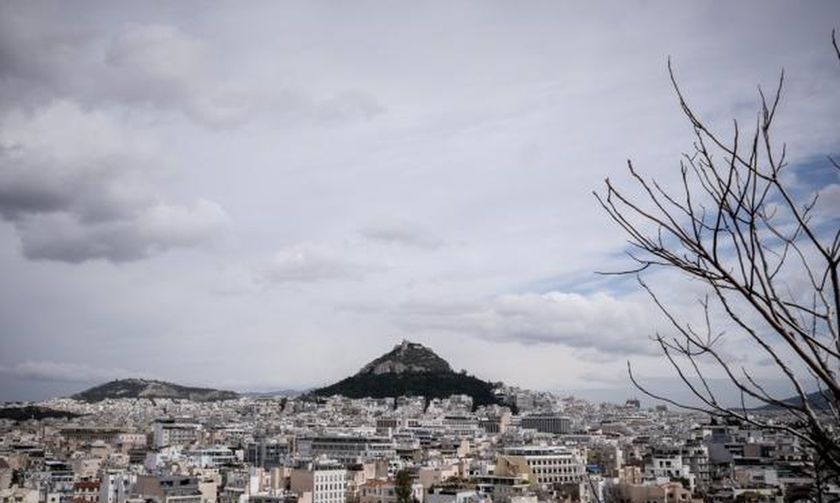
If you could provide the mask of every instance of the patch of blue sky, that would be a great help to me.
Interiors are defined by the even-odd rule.
[[[584,295],[589,295],[600,292],[609,294],[618,297],[637,291],[639,287],[634,274],[619,275],[613,274],[604,274],[594,271],[577,271],[571,273],[548,277],[522,285],[521,292],[532,292],[547,293],[553,291],[559,291]],[[621,264],[616,261],[609,261],[613,268],[604,268],[602,272],[616,272],[628,269],[628,267],[620,269]],[[628,258],[625,265],[633,266],[633,262]],[[624,256],[620,252],[615,256]]]
[[[809,157],[807,160],[791,165],[788,169],[795,177],[795,183],[792,188],[795,190],[794,196],[801,196],[815,191],[830,185],[840,183],[840,169],[832,165],[828,158],[829,156],[840,164],[840,147],[834,153],[826,155],[822,154]]]

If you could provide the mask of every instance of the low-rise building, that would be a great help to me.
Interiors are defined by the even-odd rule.
[[[373,479],[366,482],[360,486],[359,491],[360,491],[359,498],[360,503],[397,503],[398,500],[396,484],[394,480],[389,480]],[[422,483],[416,482],[411,485],[411,499],[416,502],[423,503],[424,489]]]
[[[580,450],[563,446],[521,446],[507,448],[496,459],[496,474],[510,476],[523,475],[533,484],[542,485],[560,483],[579,483],[585,475],[586,456]]]

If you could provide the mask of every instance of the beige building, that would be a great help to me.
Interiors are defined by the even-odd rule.
[[[504,449],[504,453],[497,456],[495,475],[510,476],[524,475],[531,484],[540,485],[578,483],[583,479],[585,472],[585,465],[586,455],[581,451],[563,446],[523,446]]]
[[[629,503],[688,503],[692,502],[691,492],[683,487],[679,482],[656,485],[619,484],[618,488],[618,492],[622,500],[629,501]]]
[[[185,476],[158,476],[142,475],[137,477],[135,489],[136,495],[146,500],[151,500],[157,503],[202,503],[203,498],[199,486],[198,478]]]
[[[481,494],[489,494],[495,503],[510,503],[517,499],[530,493],[531,484],[526,476],[522,474],[514,476],[504,476],[496,474],[474,476],[472,478]]]
[[[293,469],[290,475],[290,489],[299,495],[299,503],[346,503],[346,497],[347,483],[346,479],[347,473],[346,469],[336,464],[320,464],[314,463],[307,467]]]
[[[35,489],[13,487],[8,489],[0,489],[0,503],[39,503],[39,492]]]
[[[460,471],[457,465],[451,464],[453,465],[445,465],[437,467],[422,467],[419,471],[419,480],[426,491],[434,485],[440,484],[446,480],[455,477],[460,476]]]
[[[641,468],[637,466],[625,466],[618,469],[618,476],[619,482],[627,484],[641,484],[643,479],[642,474]]]
[[[370,462],[352,465],[347,466],[347,480],[346,499],[347,503],[358,503],[360,499],[361,487],[366,481],[374,479],[387,478],[388,474],[388,464],[386,460],[376,460]]]
[[[7,489],[11,487],[12,478],[13,470],[9,463],[4,459],[0,457],[0,490]]]
[[[369,480],[360,486],[360,503],[397,503],[396,486],[395,481],[391,480]],[[412,484],[412,498],[421,503],[423,502],[424,488],[421,483],[417,482]]]

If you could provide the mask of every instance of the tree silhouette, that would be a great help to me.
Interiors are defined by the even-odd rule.
[[[798,439],[813,455],[815,465],[829,473],[840,474],[840,383],[837,376],[840,359],[840,208],[826,215],[816,211],[819,193],[804,193],[793,186],[787,174],[786,149],[773,139],[773,125],[785,81],[783,71],[774,94],[767,95],[759,88],[760,108],[750,134],[744,137],[737,121],[729,138],[712,130],[687,102],[668,61],[669,75],[681,108],[694,130],[693,149],[680,160],[681,185],[674,190],[641,175],[629,160],[628,169],[638,193],[620,189],[608,178],[603,193],[594,193],[602,207],[628,236],[633,269],[609,274],[633,274],[668,320],[672,335],[655,334],[654,339],[677,376],[699,401],[691,405],[651,391],[638,382],[628,361],[628,371],[633,384],[649,396],[688,409],[705,412],[715,417],[732,418],[770,430],[781,430]],[[687,321],[644,280],[647,274],[656,269],[672,270],[705,286],[707,293],[698,303],[705,322],[698,326]],[[721,349],[724,332],[737,334],[774,366],[796,394],[795,398],[774,395],[747,368],[737,366]],[[741,406],[733,408],[724,405],[711,387],[707,364],[718,368],[741,394]],[[787,420],[775,421],[746,408],[748,398],[783,412]],[[825,162],[825,170],[840,170],[840,164],[829,156]],[[834,31],[831,44],[839,61],[840,53]]]
[[[397,503],[413,503],[412,492],[412,478],[410,473],[407,469],[403,469],[398,471],[395,478],[395,491],[397,498]]]

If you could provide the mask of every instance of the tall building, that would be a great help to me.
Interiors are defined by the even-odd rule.
[[[283,439],[268,439],[262,438],[257,441],[248,443],[246,447],[245,456],[245,460],[253,466],[267,469],[282,465],[290,454],[290,447],[288,442]]]
[[[117,470],[104,472],[101,476],[99,492],[99,503],[125,503],[133,492],[137,476],[134,474]]]
[[[299,503],[346,503],[347,471],[342,466],[332,463],[311,463],[305,466],[292,470],[290,477],[290,489],[299,494]]]

